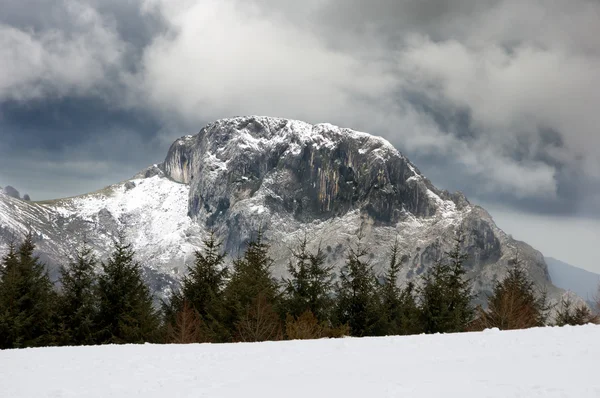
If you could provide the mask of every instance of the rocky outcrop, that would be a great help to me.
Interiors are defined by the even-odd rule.
[[[518,254],[537,283],[546,287],[551,294],[561,294],[551,284],[542,255],[524,243],[515,241],[498,228],[485,210],[469,203],[463,194],[439,190],[403,155],[384,139],[328,124],[311,125],[300,121],[262,117],[241,117],[217,121],[203,128],[197,135],[182,137],[171,146],[164,163],[152,166],[136,175],[133,179],[89,195],[45,203],[14,202],[0,199],[0,234],[4,236],[32,224],[40,231],[40,247],[54,262],[65,256],[79,236],[85,233],[99,251],[106,250],[118,230],[123,229],[128,233],[155,289],[159,291],[178,280],[185,265],[209,229],[217,231],[231,256],[236,256],[258,228],[262,228],[272,246],[271,253],[275,260],[275,276],[285,275],[289,249],[306,235],[312,248],[321,245],[327,256],[327,262],[337,269],[343,265],[348,247],[356,243],[357,231],[361,230],[362,244],[373,250],[371,259],[376,271],[382,272],[387,263],[387,250],[394,240],[399,239],[403,262],[401,281],[416,280],[451,247],[456,232],[461,229],[465,235],[464,250],[470,254],[466,266],[480,296],[490,291],[493,282],[504,275],[510,260]]]
[[[252,117],[221,120],[205,127],[198,135],[182,138],[173,144],[164,163],[165,173],[174,180],[191,185],[190,216],[197,218],[207,215],[215,222],[227,218],[227,210],[241,200],[263,194],[268,206],[280,209],[302,222],[325,220],[341,216],[356,208],[362,208],[375,220],[384,224],[399,221],[405,213],[426,217],[434,215],[438,208],[428,193],[442,194],[426,179],[421,176],[412,164],[384,139],[326,124],[314,125],[282,119]]]
[[[7,186],[2,189],[2,193],[3,193],[8,196],[13,198],[20,199],[20,194],[18,190],[11,186]]]
[[[229,252],[237,252],[257,228],[262,227],[270,237],[275,257],[281,262],[278,271],[283,274],[285,259],[294,240],[304,233],[308,233],[314,245],[321,244],[327,248],[328,261],[338,267],[344,262],[346,248],[355,238],[358,227],[363,229],[363,243],[375,249],[373,264],[381,271],[385,265],[385,251],[397,236],[401,240],[405,262],[403,278],[408,280],[420,275],[448,250],[458,229],[462,229],[466,237],[464,249],[469,253],[468,268],[480,294],[489,291],[495,279],[502,276],[510,259],[518,252],[537,282],[549,285],[549,277],[542,255],[522,242],[515,241],[498,228],[485,210],[473,205],[460,193],[451,194],[434,187],[408,159],[382,138],[327,124],[312,125],[298,121],[261,117],[242,117],[217,121],[207,126],[194,136],[187,136],[175,142],[170,149],[163,166],[166,176],[190,186],[188,213],[198,224],[220,231]]]

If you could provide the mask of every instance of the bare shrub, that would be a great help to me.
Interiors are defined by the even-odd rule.
[[[312,312],[306,311],[300,316],[296,318],[288,314],[286,318],[286,337],[291,340],[297,340],[318,339],[325,336],[325,329],[319,322]]]
[[[167,342],[175,344],[184,344],[208,342],[207,335],[205,331],[204,323],[196,310],[186,301],[184,301],[182,310],[177,313],[175,324],[168,326],[167,335]]]
[[[584,303],[575,304],[569,296],[562,298],[560,307],[557,312],[556,321],[556,326],[573,325],[584,325],[589,323],[600,324],[600,316],[593,313],[589,307]]]
[[[340,338],[350,336],[350,328],[348,324],[345,324],[334,327],[329,327],[325,328],[324,333],[324,337],[333,338]]]
[[[244,342],[256,342],[274,340],[281,340],[281,327],[279,317],[269,302],[264,295],[260,294],[247,309],[246,313],[243,317],[237,324],[238,340]]]

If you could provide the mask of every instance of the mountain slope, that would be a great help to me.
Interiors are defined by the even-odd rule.
[[[401,280],[411,280],[422,274],[452,245],[456,230],[462,229],[466,237],[464,247],[470,256],[466,266],[481,297],[490,290],[495,279],[502,278],[509,262],[518,252],[533,279],[556,296],[561,292],[552,285],[542,255],[524,243],[515,241],[497,227],[485,209],[470,204],[461,193],[453,194],[435,188],[408,159],[382,138],[327,124],[311,125],[300,121],[263,117],[240,117],[221,120],[208,125],[196,135],[183,137],[172,145],[163,164],[153,166],[129,180],[88,195],[40,203],[28,203],[0,195],[0,243],[6,244],[13,235],[31,228],[36,232],[38,247],[50,264],[60,263],[83,234],[100,252],[105,252],[119,229],[123,229],[132,241],[154,290],[162,291],[175,281],[208,229],[214,229],[224,241],[227,250],[234,257],[261,226],[272,246],[271,253],[275,260],[274,274],[279,277],[285,273],[290,247],[306,234],[313,248],[320,244],[327,254],[327,262],[338,268],[343,265],[348,247],[355,243],[358,228],[362,230],[362,243],[373,250],[372,263],[379,273],[387,264],[387,249],[399,237],[404,265]]]
[[[600,284],[600,275],[571,265],[553,258],[547,257],[545,259],[553,284],[563,289],[571,291],[589,302],[593,302],[597,295]]]
[[[31,229],[34,233],[35,242],[43,260],[51,264],[51,277],[57,277],[57,265],[65,261],[84,236],[98,252],[104,254],[110,251],[112,241],[122,229],[135,245],[138,260],[144,265],[145,277],[155,290],[162,290],[170,285],[184,263],[192,258],[194,250],[200,245],[203,230],[187,216],[188,187],[169,180],[155,166],[146,171],[147,179],[142,173],[132,179],[86,195],[52,201],[30,203],[0,195],[0,242],[5,244],[19,237]]]

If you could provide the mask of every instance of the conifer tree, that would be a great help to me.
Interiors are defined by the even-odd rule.
[[[507,275],[502,281],[496,282],[492,294],[488,299],[488,306],[487,310],[478,307],[478,317],[475,323],[478,329],[497,327],[502,330],[521,329],[546,325],[549,309],[545,292],[537,293],[534,283],[528,276],[517,254],[512,261],[512,265],[508,270]]]
[[[76,252],[68,266],[60,269],[62,289],[59,299],[59,314],[61,329],[59,340],[62,344],[73,345],[87,345],[95,343],[96,326],[95,322],[98,314],[98,302],[96,292],[97,288],[95,270],[98,263],[91,247],[84,241],[82,245]]]
[[[219,251],[222,243],[217,241],[215,232],[211,231],[210,235],[204,242],[204,251],[196,251],[194,264],[188,268],[188,274],[183,278],[181,291],[176,292],[172,295],[170,304],[163,307],[168,322],[173,323],[177,314],[183,310],[183,303],[187,302],[197,313],[200,318],[205,329],[204,334],[209,341],[221,341],[224,334],[222,319],[224,309],[222,304],[223,300],[223,291],[228,275],[228,270],[224,265],[226,254]]]
[[[234,260],[232,276],[224,292],[224,296],[226,308],[226,327],[231,331],[237,330],[239,322],[259,313],[264,317],[263,313],[267,307],[274,310],[277,304],[278,288],[276,281],[271,277],[272,258],[268,255],[269,245],[264,242],[262,230],[259,230],[255,239],[250,241],[243,257]],[[256,308],[260,308],[259,312]]]
[[[100,343],[141,343],[155,340],[155,334],[158,328],[158,316],[153,307],[152,298],[148,288],[143,282],[140,264],[134,260],[135,254],[130,243],[126,243],[123,233],[114,242],[114,249],[108,260],[102,263],[103,272],[99,278],[98,284],[99,306],[98,326]]]
[[[352,336],[365,336],[373,334],[379,317],[377,297],[377,282],[371,265],[367,258],[369,251],[362,245],[360,231],[359,240],[355,247],[351,247],[345,265],[340,271],[340,280],[338,281],[335,313],[338,323],[349,325]]]
[[[409,335],[422,333],[424,329],[420,315],[419,309],[415,299],[416,291],[415,285],[413,282],[409,282],[401,291],[400,298],[400,304],[402,309],[400,321],[399,323],[400,327],[398,331],[400,335]]]
[[[381,303],[379,327],[384,335],[396,335],[400,334],[400,324],[402,317],[401,289],[398,285],[398,278],[401,268],[399,243],[397,238],[390,250],[389,259],[389,265],[383,277],[383,282],[379,288],[379,298]]]
[[[414,285],[411,281],[405,288],[398,287],[398,278],[401,268],[399,242],[396,240],[390,251],[390,259],[389,266],[384,276],[382,285],[380,286],[379,293],[381,304],[379,328],[382,334],[389,335],[401,335],[418,333],[420,331],[418,315],[418,309],[414,297]]]
[[[52,285],[44,266],[34,254],[35,246],[33,239],[33,235],[30,231],[17,249],[14,245],[10,245],[8,254],[3,258],[2,265],[0,269],[0,348],[17,348],[42,346],[51,344],[55,325],[54,308],[56,294],[53,290]]]
[[[288,271],[291,277],[283,279],[284,293],[284,299],[283,308],[285,312],[294,318],[299,317],[308,311],[321,322],[329,319],[332,303],[331,295],[333,275],[333,266],[325,266],[325,255],[319,246],[315,254],[307,250],[307,239],[306,234],[292,254],[293,259],[289,262]]]
[[[600,315],[593,313],[585,303],[575,304],[571,298],[567,296],[562,298],[559,309],[558,309],[555,322],[557,326],[574,325],[583,325],[591,323],[596,324],[600,324]]]
[[[464,239],[461,231],[459,231],[452,250],[445,253],[445,258],[438,260],[424,277],[424,283],[420,290],[420,310],[421,323],[425,333],[448,333],[465,331],[468,324],[472,321],[474,310],[471,304],[472,296],[470,283],[465,277],[466,272],[463,267],[464,262],[468,256],[462,252],[462,246]]]

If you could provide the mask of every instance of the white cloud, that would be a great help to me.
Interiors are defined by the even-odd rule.
[[[125,46],[118,38],[112,27],[107,24],[91,6],[75,1],[66,1],[63,9],[71,18],[73,24],[78,31],[68,34],[58,28],[41,31],[17,28],[4,24],[0,24],[0,64],[2,68],[0,75],[0,100],[9,99],[23,101],[38,98],[87,93],[94,90],[100,85],[107,85],[107,69],[119,66]]]
[[[258,10],[251,12],[231,1],[208,0],[200,2],[178,2],[166,1],[159,4],[174,30],[159,38],[147,49],[144,59],[144,84],[152,104],[161,109],[178,112],[192,121],[238,114],[264,114],[295,117],[316,120],[327,120],[333,115],[345,113],[353,94],[372,96],[384,95],[391,82],[379,65],[357,60],[350,56],[329,50],[310,33],[299,30],[293,25],[262,18]]]
[[[411,74],[414,83],[424,88],[429,84],[435,84],[441,94],[453,102],[471,108],[475,124],[485,133],[496,134],[499,130],[509,137],[516,132],[537,132],[537,127],[550,126],[565,133],[573,150],[584,151],[591,139],[600,144],[600,136],[597,132],[600,116],[595,110],[600,102],[600,92],[591,86],[592,82],[600,81],[600,58],[571,55],[560,51],[545,50],[524,46],[509,51],[498,46],[474,48],[455,41],[435,43],[425,38],[412,42],[401,58],[401,68]]]

